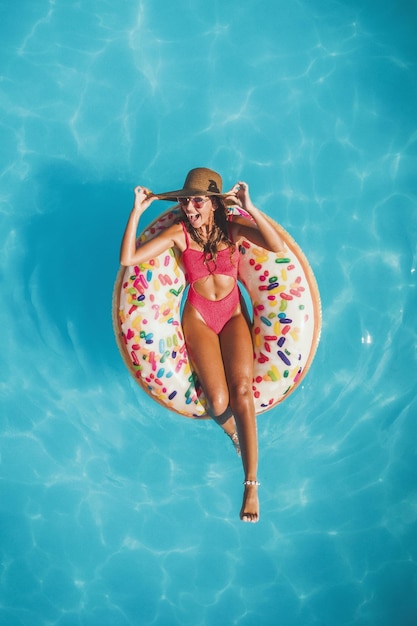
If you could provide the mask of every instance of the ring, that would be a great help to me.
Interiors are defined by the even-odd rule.
[[[285,251],[271,253],[243,238],[240,251],[239,279],[247,290],[253,309],[253,327],[252,331],[254,372],[252,391],[257,415],[270,409],[285,399],[300,384],[308,370],[317,348],[321,326],[321,312],[320,297],[313,273],[302,251],[283,228],[272,222],[284,241]],[[116,281],[113,303],[113,320],[119,350],[134,379],[151,398],[173,411],[191,418],[207,417],[206,404],[201,387],[196,382],[187,353],[181,321],[181,299],[188,283],[183,269],[171,248],[145,263],[121,268]],[[139,235],[139,244],[148,241],[179,219],[179,208],[170,208],[162,214]],[[246,217],[250,214],[235,205],[230,210],[234,215]]]

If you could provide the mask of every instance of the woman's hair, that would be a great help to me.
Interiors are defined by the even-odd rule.
[[[226,206],[221,198],[211,196],[210,199],[216,207],[214,214],[214,224],[207,241],[203,241],[198,232],[193,226],[184,214],[182,219],[190,236],[198,245],[202,247],[206,263],[209,256],[212,261],[216,261],[220,243],[226,243],[230,249],[231,257],[235,250],[236,246],[230,238],[228,216]]]

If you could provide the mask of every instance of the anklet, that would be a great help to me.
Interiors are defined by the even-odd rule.
[[[256,480],[245,480],[243,483],[243,485],[248,486],[260,486],[261,483]]]

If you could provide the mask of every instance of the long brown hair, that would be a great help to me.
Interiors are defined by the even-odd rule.
[[[181,218],[190,236],[198,245],[202,247],[206,263],[210,260],[215,262],[221,243],[225,243],[230,250],[232,256],[236,248],[235,244],[230,237],[230,230],[227,209],[222,199],[211,195],[210,199],[215,206],[214,217],[214,223],[207,241],[203,241],[198,232],[189,221],[185,214]]]

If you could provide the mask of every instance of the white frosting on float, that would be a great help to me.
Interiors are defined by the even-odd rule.
[[[284,399],[298,386],[308,370],[317,348],[321,326],[321,311],[319,294],[313,273],[303,253],[288,233],[280,226],[271,220],[285,243],[285,253],[269,252],[245,240],[240,248],[239,279],[247,290],[253,309],[254,380],[253,389],[256,410],[258,414],[273,407]],[[137,382],[152,398],[171,410],[188,417],[197,418],[207,417],[204,396],[189,362],[181,325],[181,302],[187,285],[179,254],[172,249],[138,266],[120,268],[114,289],[113,314],[115,333],[120,351],[129,370]],[[138,245],[156,235],[179,218],[180,210],[174,207],[160,215],[138,238]],[[246,215],[241,209],[233,208],[232,213]]]

